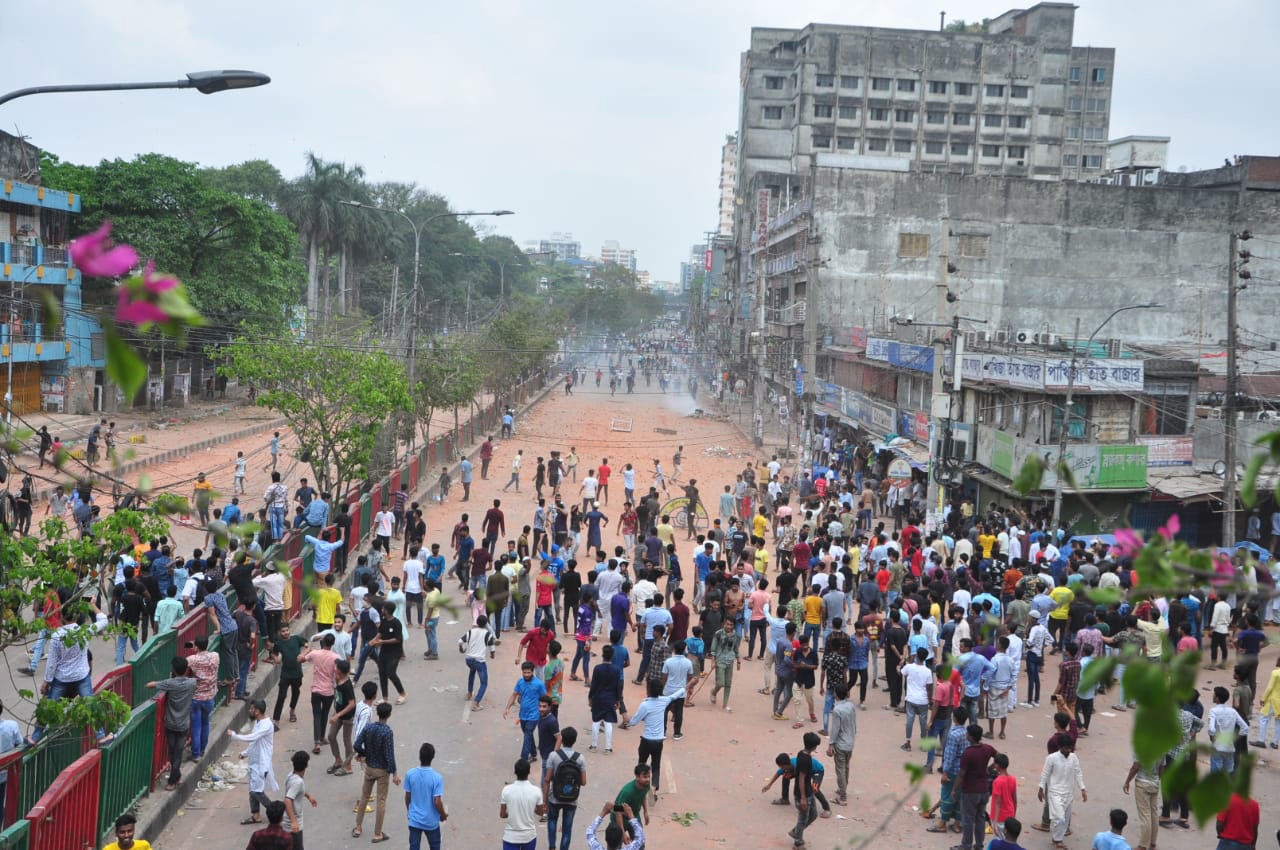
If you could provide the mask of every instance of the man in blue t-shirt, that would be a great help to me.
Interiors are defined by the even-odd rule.
[[[441,823],[448,817],[443,800],[443,778],[431,766],[435,753],[435,747],[430,743],[422,743],[419,753],[420,766],[409,770],[404,779],[403,786],[405,791],[409,830],[409,846],[415,850],[419,850],[422,834],[426,836],[429,850],[438,850],[441,846]]]
[[[503,719],[507,718],[510,708],[519,700],[519,718],[523,736],[522,748],[520,758],[529,761],[536,760],[537,752],[534,741],[534,732],[537,728],[539,717],[539,699],[548,694],[542,680],[534,677],[535,664],[527,660],[521,664],[522,677],[516,682],[511,695],[503,713]]]

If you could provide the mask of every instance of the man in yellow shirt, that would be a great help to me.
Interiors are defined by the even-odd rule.
[[[989,532],[989,531],[984,525],[981,532],[978,537],[978,543],[982,551],[983,558],[990,558],[993,546],[996,541],[997,537]]]
[[[1052,589],[1049,594],[1055,605],[1050,611],[1048,629],[1055,642],[1055,648],[1051,654],[1057,654],[1058,647],[1065,646],[1070,603],[1074,600],[1075,593],[1069,587],[1059,586]]]
[[[810,645],[816,647],[818,639],[821,634],[823,612],[824,608],[818,585],[812,585],[803,601],[804,619],[805,626],[803,640],[811,640]]]
[[[769,552],[765,546],[763,537],[756,536],[756,550],[754,558],[754,565],[757,581],[762,578],[766,577],[770,558]]]
[[[752,520],[752,530],[755,537],[759,538],[763,541],[768,529],[768,521],[765,508],[761,508],[759,512]]]
[[[151,845],[147,841],[134,838],[136,826],[136,817],[126,813],[116,818],[114,830],[116,841],[105,846],[102,850],[151,850]]]
[[[324,585],[314,592],[313,601],[315,606],[317,631],[322,631],[333,627],[334,618],[342,599],[342,593],[334,585],[334,574],[330,572],[324,575]],[[353,616],[359,613],[353,612]]]

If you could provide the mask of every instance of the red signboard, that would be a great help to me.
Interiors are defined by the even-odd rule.
[[[851,335],[851,340],[853,347],[865,349],[867,341],[867,330],[863,327],[853,327]]]
[[[711,248],[707,248],[705,252],[705,271],[710,272],[712,269],[712,252]]]

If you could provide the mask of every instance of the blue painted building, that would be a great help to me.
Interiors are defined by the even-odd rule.
[[[0,133],[0,394],[10,390],[11,375],[14,413],[50,410],[87,413],[95,409],[95,386],[102,384],[104,349],[101,325],[84,311],[80,274],[67,254],[71,216],[81,213],[81,199],[74,194],[40,185],[37,149],[12,135]],[[44,295],[51,295],[62,305],[63,323],[55,328]]]

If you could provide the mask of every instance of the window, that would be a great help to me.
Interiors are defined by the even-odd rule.
[[[1085,129],[1085,138],[1088,139],[1098,141],[1106,141],[1106,128],[1102,127],[1089,127]]]
[[[913,143],[911,140],[901,139],[896,139],[894,142],[894,152],[899,153],[911,153],[913,149]]]
[[[860,86],[861,78],[857,76],[847,75],[840,75],[840,87],[848,89],[858,89]]]
[[[858,117],[858,107],[845,105],[840,105],[838,108],[838,118],[846,120],[856,120]]]
[[[1069,69],[1069,81],[1077,83],[1081,81],[1081,68],[1078,66],[1074,66]]]
[[[1019,115],[1010,115],[1008,118],[1008,127],[1011,129],[1025,129],[1028,125],[1027,116]]]
[[[1085,103],[1085,112],[1098,113],[1105,112],[1107,100],[1102,98],[1088,98]]]
[[[1102,155],[1086,155],[1084,158],[1084,167],[1088,169],[1100,169],[1102,166]]]
[[[796,106],[794,103],[787,106],[787,114],[789,118],[794,119],[796,115]]]
[[[1106,82],[1106,68],[1094,68],[1091,72],[1091,81],[1098,84]]]
[[[841,150],[854,151],[857,149],[857,138],[848,136],[837,136],[837,148]]]
[[[105,339],[104,333],[92,333],[90,341],[91,343],[91,358],[95,360],[101,360],[106,358]]]
[[[823,135],[814,134],[810,143],[813,150],[829,150],[831,146],[831,137]]]
[[[916,91],[916,85],[917,81],[912,79],[897,79],[897,91],[907,93],[912,93]]]
[[[1029,97],[1030,90],[1028,86],[1020,85],[1010,85],[1010,97],[1017,99],[1025,99]]]
[[[894,113],[894,121],[901,123],[909,123],[914,122],[915,116],[915,111],[910,109],[896,109]]]
[[[782,120],[782,107],[778,106],[765,106],[763,109],[763,120]]]
[[[989,236],[978,234],[961,234],[958,239],[960,256],[966,258],[986,259],[987,255]]]
[[[866,143],[866,148],[868,151],[879,152],[884,152],[888,150],[888,143],[887,139],[879,138],[869,138]]]
[[[829,104],[814,104],[814,118],[831,118],[833,115],[833,106]]]
[[[992,98],[1000,98],[1004,96],[1004,92],[1005,86],[1001,84],[987,84],[984,89],[985,97]]]
[[[889,117],[889,110],[886,108],[871,108],[869,112],[869,120],[874,121],[888,121]]]
[[[1008,147],[1007,154],[1010,159],[1019,160],[1025,159],[1026,155],[1027,147],[1022,145],[1013,145]]]
[[[946,124],[946,112],[942,111],[928,111],[926,114],[926,123],[931,124]]]
[[[1067,110],[1070,111],[1078,112],[1082,110],[1083,99],[1078,96],[1073,96],[1067,98]]]
[[[873,77],[871,86],[873,91],[889,91],[891,87],[891,80],[888,78]]]
[[[825,88],[834,86],[834,76],[830,74],[816,74],[816,86]]]
[[[770,90],[781,90],[784,86],[784,78],[780,76],[766,76],[764,79],[765,89]]]
[[[1078,156],[1075,154],[1064,154],[1062,160],[1064,167],[1076,167],[1078,164]]]
[[[958,126],[967,126],[971,125],[972,119],[972,113],[964,112],[955,112],[952,116],[952,124]]]
[[[925,141],[925,153],[932,155],[943,155],[945,150],[944,143],[940,141]]]
[[[1084,439],[1087,432],[1087,399],[1074,399],[1071,406],[1070,423],[1067,430],[1069,439]],[[1054,404],[1049,406],[1052,412],[1050,432],[1050,443],[1056,443],[1061,439],[1063,414],[1063,405]]]
[[[948,90],[948,82],[942,81],[929,81],[929,94],[940,95],[945,95]]]
[[[981,156],[984,158],[991,158],[998,159],[1000,156],[1000,146],[992,144],[983,144],[981,147]]]
[[[1148,380],[1144,387],[1144,395],[1152,398],[1139,400],[1139,433],[1146,435],[1182,435],[1188,433],[1188,427],[1190,408],[1190,387],[1188,383],[1176,381],[1154,381]]]
[[[983,127],[993,127],[997,128],[1003,125],[1003,116],[999,114],[985,114],[983,117]]]
[[[951,156],[970,156],[970,145],[966,142],[952,142],[950,146]]]
[[[1077,126],[1066,127],[1066,138],[1071,140],[1081,139],[1081,128]]]
[[[956,96],[963,97],[968,97],[973,96],[974,84],[970,83],[962,83],[958,82],[954,84],[955,87],[954,92]]]
[[[927,234],[907,233],[899,233],[899,258],[924,258],[928,256],[929,238]]]

